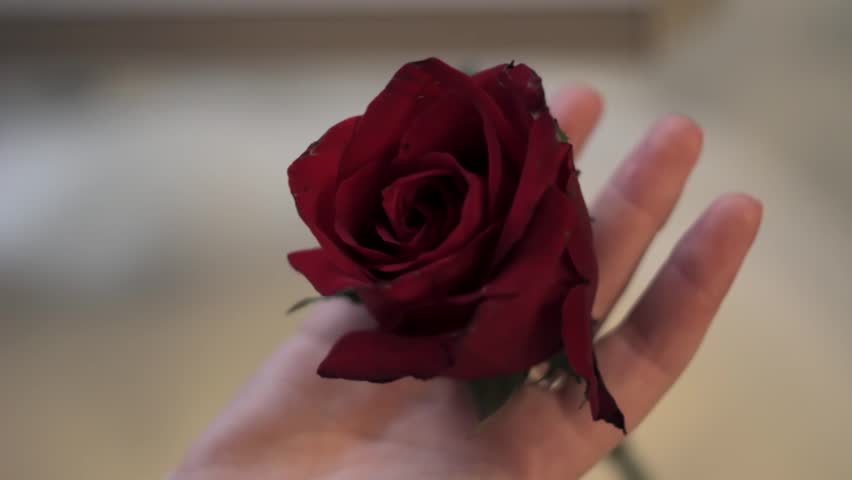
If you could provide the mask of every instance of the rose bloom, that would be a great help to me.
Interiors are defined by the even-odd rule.
[[[288,260],[324,296],[346,291],[356,294],[377,322],[373,329],[348,333],[338,340],[317,371],[324,377],[386,382],[404,377],[476,379],[519,373],[564,351],[573,371],[585,380],[592,414],[623,428],[623,417],[601,378],[594,355],[591,310],[598,281],[590,220],[574,166],[572,148],[549,112],[540,77],[526,65],[503,64],[469,76],[434,58],[404,65],[362,114],[335,124],[288,168],[289,182],[300,215],[319,242],[319,248],[291,253]]]

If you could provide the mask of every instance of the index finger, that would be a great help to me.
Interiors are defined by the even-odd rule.
[[[590,87],[577,85],[565,87],[558,93],[553,103],[552,111],[561,128],[569,137],[576,153],[581,151],[598,122],[603,110],[603,100],[600,94],[594,89]]]

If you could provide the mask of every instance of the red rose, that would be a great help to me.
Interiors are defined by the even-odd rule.
[[[597,271],[590,222],[574,166],[571,144],[564,139],[548,109],[539,75],[525,65],[506,64],[469,76],[434,58],[404,65],[362,115],[345,120],[332,127],[288,168],[289,182],[300,215],[319,241],[320,248],[291,253],[288,260],[325,296],[347,289],[357,294],[378,323],[375,329],[349,333],[338,340],[317,371],[325,377],[386,382],[408,376],[425,379],[437,376],[474,379],[517,373],[548,359],[563,349],[574,372],[587,381],[587,395],[593,416],[623,427],[623,417],[600,377],[594,355],[591,310],[597,283]]]

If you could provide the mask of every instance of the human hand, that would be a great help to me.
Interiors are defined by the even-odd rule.
[[[314,370],[342,333],[372,324],[363,308],[332,299],[317,305],[302,329],[288,340],[195,445],[171,478],[175,480],[386,479],[560,479],[580,477],[623,439],[622,433],[609,425],[593,422],[586,407],[578,409],[584,397],[582,386],[570,385],[557,394],[538,388],[523,388],[498,414],[478,429],[476,413],[462,383],[446,379],[423,381],[407,379],[385,384],[323,379]],[[599,367],[626,417],[629,431],[637,426],[679,376],[693,356],[756,235],[763,211],[759,202],[743,194],[726,194],[715,201],[685,234],[623,322],[596,344]],[[615,173],[591,207],[600,274],[593,316],[604,320],[623,291],[646,249],[673,209],[700,152],[703,137],[699,128],[687,118],[672,116],[661,120]],[[601,115],[602,102],[598,94],[586,88],[567,89],[553,111],[579,151]]]

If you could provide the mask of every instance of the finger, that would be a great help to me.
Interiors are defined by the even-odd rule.
[[[376,412],[398,411],[403,405],[407,405],[429,385],[440,395],[440,405],[449,404],[455,392],[447,382],[437,385],[420,381],[406,380],[380,385],[370,383],[323,379],[317,375],[316,368],[337,338],[351,330],[368,328],[374,324],[366,310],[343,299],[327,299],[315,305],[298,331],[276,350],[190,450],[178,471],[193,472],[211,466],[250,464],[268,452],[277,452],[281,464],[296,465],[300,459],[287,456],[292,441],[316,430],[318,425],[336,425],[343,431],[349,428],[356,432],[367,429],[363,425],[375,420]],[[202,473],[197,478],[209,478]]]
[[[757,200],[743,194],[731,194],[719,198],[682,238],[651,284],[634,307],[625,322],[599,342],[597,351],[602,373],[626,417],[629,431],[637,426],[681,374],[697,350],[713,318],[730,287],[757,233],[762,215],[762,206]],[[622,440],[622,435],[610,427],[592,422],[585,408],[575,415],[575,424],[582,437],[595,442],[601,455]],[[584,459],[590,467],[599,457]]]
[[[375,327],[375,322],[363,306],[357,305],[346,299],[325,299],[311,306],[310,311],[297,332],[297,335],[305,335],[310,337],[314,340],[329,347],[343,335],[352,331]]]
[[[366,310],[343,299],[326,299],[313,305],[300,326],[279,348],[275,350],[255,375],[242,390],[239,398],[232,406],[228,415],[235,416],[234,409],[244,411],[246,417],[253,417],[264,411],[273,412],[280,418],[285,418],[285,412],[293,403],[303,401],[305,395],[338,387],[336,383],[332,385],[317,375],[316,369],[338,338],[350,331],[370,328],[374,323]],[[359,382],[345,382],[353,390],[357,388]],[[311,403],[317,404],[320,400],[315,399]],[[339,393],[345,393],[341,387]]]
[[[592,206],[591,215],[595,219],[594,228],[595,244],[599,265],[599,284],[593,312],[593,318],[604,319],[620,296],[653,238],[669,217],[699,156],[702,145],[702,132],[695,122],[681,116],[670,116],[657,123],[644,140],[616,171]]]
[[[291,433],[315,427],[310,422],[320,416],[324,422],[344,417],[356,422],[359,418],[369,418],[369,412],[382,401],[392,404],[402,402],[417,391],[411,388],[413,382],[401,381],[385,385],[377,385],[366,382],[355,382],[328,380],[317,375],[316,369],[335,341],[349,331],[368,328],[374,324],[366,310],[344,299],[328,299],[314,305],[301,326],[281,347],[277,349],[242,389],[237,397],[210,427],[194,450],[201,452],[211,450],[234,449],[238,451],[256,444],[258,437],[264,442],[271,441],[284,424]]]
[[[561,90],[554,101],[553,113],[561,128],[569,137],[576,153],[580,152],[600,119],[603,108],[603,100],[601,96],[595,89],[584,86],[569,86]]]

